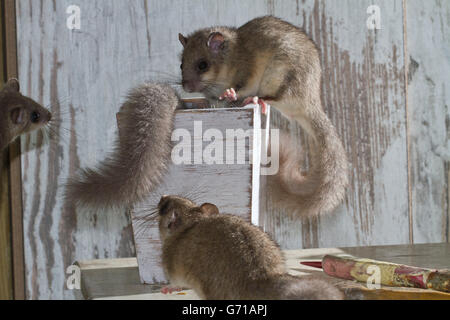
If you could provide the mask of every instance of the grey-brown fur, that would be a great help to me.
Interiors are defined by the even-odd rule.
[[[211,204],[205,204],[199,207],[189,200],[174,196],[164,196],[158,205],[159,217],[159,227],[162,243],[163,268],[172,285],[194,289],[201,298],[208,299],[228,299],[249,300],[272,299],[344,299],[341,291],[325,280],[311,277],[299,278],[288,274],[282,252],[274,241],[260,229],[233,215],[219,214],[217,207]]]
[[[131,90],[125,102],[121,107],[120,113],[121,117],[120,135],[117,139],[113,154],[102,162],[96,169],[84,169],[79,177],[73,179],[68,183],[66,197],[76,203],[96,208],[118,207],[131,205],[148,195],[160,182],[169,164],[171,151],[171,140],[175,111],[179,104],[179,99],[174,91],[169,85],[148,83]]]
[[[180,40],[184,47],[182,62],[183,84],[187,91],[202,91],[210,100],[217,100],[228,87],[236,89],[239,101],[251,96],[259,96],[289,117],[297,121],[310,136],[314,145],[310,170],[305,176],[300,173],[300,162],[296,148],[292,147],[287,148],[285,143],[281,142],[281,169],[279,174],[268,179],[269,186],[278,205],[285,207],[302,217],[312,216],[332,210],[343,200],[348,183],[346,154],[334,127],[323,110],[321,99],[321,70],[319,53],[314,43],[299,28],[270,15],[252,20],[239,28],[217,27],[203,29],[195,32],[187,37],[180,35]],[[216,44],[214,34],[221,34],[224,40],[217,50],[210,43]],[[199,70],[199,61],[208,61],[207,70]]]

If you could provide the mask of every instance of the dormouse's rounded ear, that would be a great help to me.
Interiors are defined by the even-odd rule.
[[[187,40],[189,40],[180,33],[179,34],[179,40],[183,47],[185,47],[187,43]]]
[[[213,215],[218,215],[219,213],[219,209],[214,204],[208,203],[204,203],[200,208],[203,214],[212,216]]]
[[[18,92],[20,91],[20,85],[18,80],[14,78],[10,78],[12,79],[9,79],[5,86],[5,88],[9,89],[10,90]]]
[[[10,115],[11,121],[15,124],[20,125],[18,124],[23,124],[25,121],[26,115],[26,111],[22,108],[18,107],[16,108],[15,108],[10,111]]]
[[[219,32],[215,32],[211,33],[208,39],[207,45],[208,47],[212,52],[217,54],[218,53],[223,49],[225,40],[224,36]]]

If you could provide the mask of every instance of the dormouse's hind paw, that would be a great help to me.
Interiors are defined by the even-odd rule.
[[[231,102],[236,101],[237,101],[237,94],[233,88],[229,88],[231,89],[227,89],[219,98],[219,100],[223,100],[225,99]]]
[[[261,106],[261,110],[262,114],[266,115],[267,113],[267,106],[266,102],[262,99],[256,96],[254,97],[249,97],[245,99],[242,105],[243,106],[245,106],[249,104],[258,104]]]

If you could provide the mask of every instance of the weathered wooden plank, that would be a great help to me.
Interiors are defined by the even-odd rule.
[[[52,112],[62,119],[55,127],[57,138],[50,141],[40,134],[34,134],[23,139],[23,194],[27,298],[32,299],[74,298],[74,294],[65,287],[66,268],[79,258],[87,259],[134,256],[134,247],[129,219],[126,211],[95,212],[78,210],[63,201],[64,184],[68,176],[74,174],[80,166],[91,167],[103,159],[112,146],[116,134],[115,115],[128,89],[148,78],[145,66],[149,59],[145,1],[81,1],[77,2],[82,11],[81,30],[69,30],[66,25],[66,10],[73,1],[19,1],[17,11],[19,71],[23,92],[45,105],[50,105]]]
[[[0,300],[9,300],[13,299],[13,283],[11,239],[11,229],[10,212],[8,186],[9,178],[7,165],[5,165],[0,168],[0,222]],[[0,154],[3,159],[2,163],[6,164],[7,154]]]
[[[22,190],[21,171],[20,152],[21,146],[20,141],[18,139],[9,145],[9,166],[10,200],[12,243],[13,267],[13,272],[14,298],[21,300],[25,298],[25,283],[24,279],[25,273],[23,229],[22,200]],[[7,78],[17,78],[18,73],[16,27],[16,0],[4,0],[5,20],[5,36],[6,58],[6,74]]]
[[[405,122],[403,42],[402,8],[401,1],[304,1],[300,3],[293,1],[274,2],[270,12],[304,28],[320,48],[323,68],[323,99],[325,109],[343,142],[350,162],[350,186],[345,203],[330,216],[311,219],[302,223],[285,218],[284,214],[275,209],[270,211],[266,223],[270,226],[267,230],[273,233],[283,248],[344,246],[353,245],[405,243],[409,241],[406,140]],[[382,30],[367,30],[367,9],[373,3],[380,7],[382,19]],[[299,134],[299,141],[308,142]],[[293,133],[298,130],[291,125],[290,129]]]
[[[152,284],[166,282],[161,263],[161,245],[159,236],[157,216],[155,212],[158,203],[162,195],[180,195],[188,198],[200,205],[206,202],[214,203],[222,213],[234,214],[242,217],[248,221],[257,221],[258,203],[255,198],[259,200],[259,158],[255,166],[252,160],[255,155],[260,156],[260,151],[250,151],[257,149],[260,144],[260,138],[253,129],[260,126],[260,108],[247,109],[214,109],[181,111],[177,112],[175,120],[175,130],[172,136],[175,145],[172,155],[172,162],[164,179],[163,184],[150,194],[148,199],[135,206],[132,212],[133,227],[141,282]],[[185,161],[180,163],[178,158],[182,152]],[[189,159],[185,158],[187,154]]]
[[[13,299],[13,285],[12,280],[13,275],[12,271],[11,224],[10,217],[9,194],[9,176],[8,172],[9,162],[9,152],[7,151],[0,153],[1,160],[0,161],[0,300],[8,300]],[[3,88],[4,83],[5,67],[4,63],[5,51],[5,47],[3,41],[4,30],[3,26],[4,16],[3,8],[0,8],[0,76],[0,84]]]
[[[328,248],[293,250],[287,250],[283,252],[289,273],[299,276],[313,275],[326,278],[334,282],[345,291],[347,298],[354,299],[417,299],[421,300],[436,299],[450,299],[450,294],[442,292],[412,288],[397,288],[384,286],[380,289],[368,290],[365,284],[329,277],[317,269],[299,264],[303,261],[321,261],[325,255],[350,255],[400,264],[405,264],[419,267],[435,269],[449,269],[450,263],[446,258],[450,253],[450,246],[447,242],[439,244],[400,245],[390,246],[358,247],[344,248]],[[100,260],[79,262],[81,270],[83,286],[87,289],[83,293],[84,299],[145,299],[154,300],[162,298],[158,286],[148,286],[146,291],[139,282],[136,259],[115,259],[113,260]],[[191,290],[185,291],[186,295],[167,295],[165,299],[177,299],[190,300],[196,296]]]
[[[450,154],[450,84],[448,78],[450,74],[450,59],[449,55],[450,43],[450,2],[435,0],[426,2],[413,0],[408,0],[406,4],[407,12],[407,52],[409,60],[408,89],[408,106],[410,145],[411,188],[414,243],[421,243],[450,241],[449,220],[449,179],[448,181]]]

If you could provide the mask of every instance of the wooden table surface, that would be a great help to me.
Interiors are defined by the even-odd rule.
[[[301,265],[300,261],[321,261],[326,254],[349,254],[355,256],[431,269],[450,269],[450,244],[445,242],[440,244],[424,244],[389,246],[356,247],[350,248],[326,248],[284,251],[287,265],[291,274],[301,276],[315,274],[322,276],[331,280],[345,292],[347,299],[450,299],[450,294],[436,291],[410,288],[396,288],[383,286],[379,289],[369,289],[363,284],[352,281],[331,278],[318,269]],[[141,299],[160,300],[164,299],[179,300],[194,300],[199,299],[192,290],[184,291],[178,294],[164,295],[159,292],[161,285],[144,285],[140,283],[137,261],[136,258],[117,259],[84,261],[77,262],[81,269],[81,288],[84,299]]]

